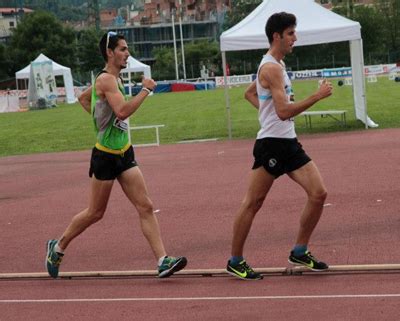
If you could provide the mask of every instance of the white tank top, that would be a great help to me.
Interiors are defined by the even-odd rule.
[[[271,91],[262,87],[259,81],[259,72],[262,66],[266,63],[273,63],[281,66],[285,84],[285,89],[288,102],[290,102],[290,96],[292,93],[292,87],[291,82],[284,67],[270,54],[266,54],[263,58],[259,66],[257,74],[256,83],[257,93],[259,102],[258,117],[261,128],[257,134],[257,139],[269,137],[280,138],[295,138],[296,136],[294,125],[294,119],[292,118],[282,121],[276,113],[275,106],[272,97]]]

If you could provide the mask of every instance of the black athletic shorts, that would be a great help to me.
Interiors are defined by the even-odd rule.
[[[99,150],[95,147],[93,148],[92,153],[89,172],[89,176],[92,177],[93,173],[97,180],[112,180],[116,178],[124,171],[130,168],[137,166],[137,162],[135,161],[134,152],[131,145],[128,150],[123,153],[124,154],[118,155],[109,153]]]
[[[304,151],[301,144],[298,142],[297,138],[290,139],[284,138],[264,138],[256,140],[253,150],[253,154],[255,159],[252,169],[258,168],[262,166],[266,169],[266,171],[276,178],[284,174],[298,169],[308,163],[311,159]]]

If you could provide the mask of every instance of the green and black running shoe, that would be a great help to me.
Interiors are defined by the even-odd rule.
[[[314,271],[323,271],[328,269],[329,268],[327,264],[323,262],[319,261],[313,256],[312,257],[311,252],[307,251],[302,255],[300,256],[295,256],[292,251],[288,259],[289,263],[306,267]]]
[[[64,254],[56,252],[54,248],[57,243],[57,240],[48,240],[47,244],[46,267],[48,272],[51,277],[56,278],[58,277],[59,269]]]
[[[161,278],[166,278],[170,276],[176,272],[181,270],[187,265],[187,261],[186,257],[176,257],[178,258],[166,256],[164,259],[161,266],[158,267],[158,277]]]
[[[230,274],[241,279],[246,280],[259,280],[263,279],[263,277],[260,273],[256,272],[247,264],[245,260],[242,260],[240,263],[236,264],[232,264],[229,259],[227,266],[226,271]]]

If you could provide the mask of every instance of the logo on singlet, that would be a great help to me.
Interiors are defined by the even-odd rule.
[[[275,166],[277,164],[277,160],[273,158],[272,158],[270,159],[269,160],[269,167],[271,167],[271,168]]]

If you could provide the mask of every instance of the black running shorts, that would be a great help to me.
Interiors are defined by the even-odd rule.
[[[298,169],[308,163],[311,159],[304,151],[301,144],[298,142],[297,138],[290,139],[282,138],[264,138],[256,140],[253,150],[253,154],[255,159],[252,169],[258,168],[262,166],[272,175],[276,178],[286,173],[288,173]]]
[[[130,146],[129,149],[122,154],[118,155],[109,153],[99,150],[95,147],[93,148],[92,153],[89,172],[89,176],[92,177],[93,173],[97,180],[112,180],[116,178],[124,171],[130,168],[137,166],[137,164],[135,160],[134,153],[132,146]]]

